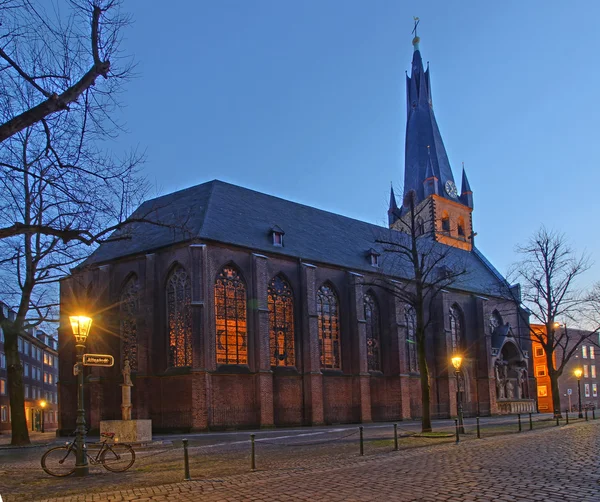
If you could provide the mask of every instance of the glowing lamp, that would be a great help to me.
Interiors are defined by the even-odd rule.
[[[452,357],[451,360],[452,364],[457,371],[460,369],[462,361],[462,357],[457,355],[457,356]]]
[[[580,379],[583,373],[581,368],[577,368],[579,369],[574,370],[574,374],[578,380],[579,379]]]
[[[86,340],[90,330],[92,322],[91,318],[84,316],[69,316],[73,332],[76,342],[80,344],[84,344]]]
[[[40,403],[41,408],[44,409],[46,407],[47,403],[45,400],[41,400]]]

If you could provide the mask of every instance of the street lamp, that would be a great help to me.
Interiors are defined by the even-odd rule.
[[[583,418],[582,410],[581,397],[581,389],[580,380],[583,373],[582,369],[580,368],[576,368],[578,369],[574,370],[574,374],[577,379],[578,387],[578,418]]]
[[[89,469],[85,452],[85,436],[86,432],[85,427],[84,401],[83,378],[83,356],[85,348],[85,344],[92,322],[91,318],[84,316],[69,316],[69,318],[76,343],[76,352],[77,361],[74,368],[74,373],[78,378],[77,418],[76,421],[76,461],[75,476],[84,476],[89,473]]]
[[[462,360],[462,356],[456,355],[450,359],[455,369],[456,384],[457,394],[457,406],[459,429],[459,433],[464,434],[463,413],[462,400],[462,396],[460,390],[460,383],[459,379],[460,375],[460,371]]]
[[[45,417],[44,419],[45,409],[47,403],[45,400],[41,400],[40,403],[40,407],[42,408],[41,415],[41,432],[43,433],[45,432],[44,427]]]

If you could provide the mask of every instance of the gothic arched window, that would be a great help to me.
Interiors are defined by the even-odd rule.
[[[326,284],[319,288],[317,295],[317,303],[318,323],[319,345],[321,361],[321,367],[326,368],[341,369],[341,352],[339,322],[338,298],[333,289],[330,285]]]
[[[420,217],[418,217],[416,221],[416,235],[419,236],[425,234],[425,224],[422,218]]]
[[[371,292],[364,295],[364,312],[366,324],[367,361],[368,371],[381,371],[380,352],[380,326],[379,309],[375,297]]]
[[[416,313],[413,307],[409,306],[405,311],[406,337],[406,349],[408,370],[415,373],[419,371],[418,356],[416,334]]]
[[[464,335],[463,317],[462,313],[460,309],[457,305],[453,305],[449,311],[449,316],[451,336],[452,349],[453,353],[461,351],[463,349]]]
[[[441,225],[442,223],[442,231],[446,232],[450,232],[450,219],[449,214],[447,211],[443,211],[442,214]]]
[[[294,303],[292,290],[288,282],[278,274],[270,282],[268,288],[269,328],[271,363],[272,366],[295,366],[294,341]]]
[[[497,310],[493,310],[495,311],[490,315],[489,322],[490,333],[493,334],[496,328],[502,325],[503,323],[502,317],[500,315]]]
[[[177,266],[171,273],[167,281],[166,291],[167,303],[168,336],[169,344],[169,366],[175,367],[188,366],[192,366],[192,334],[191,311],[191,288],[189,276],[183,267]]]
[[[120,322],[121,356],[123,362],[126,358],[129,362],[131,371],[137,371],[137,321],[139,302],[138,294],[139,292],[139,284],[136,276],[132,276],[126,283],[121,292],[120,299],[120,314],[119,318]]]
[[[463,217],[459,217],[457,224],[457,234],[462,237],[465,237],[465,222]]]
[[[248,364],[247,324],[247,310],[246,285],[236,269],[232,266],[225,266],[217,277],[214,290],[216,327],[216,356],[218,364]]]

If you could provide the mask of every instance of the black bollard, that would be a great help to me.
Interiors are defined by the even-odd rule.
[[[595,408],[596,407],[592,408],[592,418],[594,421],[596,417],[595,416]]]
[[[399,448],[398,443],[398,437],[397,424],[394,424],[394,451],[398,451]]]
[[[458,444],[460,440],[459,435],[459,430],[458,419],[455,419],[455,423],[456,437],[456,444]]]
[[[360,456],[363,456],[364,454],[363,434],[363,426],[361,426],[359,427],[360,445]]]
[[[556,418],[556,426],[559,426],[560,424],[559,422],[560,418],[560,417],[557,413]]]
[[[251,444],[251,471],[255,471],[256,469],[255,456],[255,434],[251,434],[250,436]]]
[[[533,424],[532,417],[532,413],[529,413],[529,430],[533,430]]]
[[[191,481],[189,465],[188,444],[188,439],[184,439],[182,440],[184,451],[184,480],[187,481]]]
[[[518,432],[522,432],[522,431],[521,414],[518,414]]]
[[[479,439],[481,438],[480,431],[480,419],[478,415],[476,418],[477,436],[478,440]]]
[[[588,421],[588,410],[589,409],[585,408],[585,421]]]

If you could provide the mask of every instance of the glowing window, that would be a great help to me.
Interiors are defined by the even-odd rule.
[[[587,358],[588,357],[587,354],[587,348],[586,346],[582,346],[582,356],[583,358]]]
[[[379,309],[375,298],[372,293],[367,293],[364,297],[364,312],[366,324],[367,361],[368,370],[373,371],[381,371],[380,355],[380,326]]]
[[[590,384],[586,383],[587,384],[584,384],[585,393],[585,397],[589,398],[590,396]]]
[[[593,383],[595,384],[592,384],[592,393],[593,397],[597,397],[598,395],[597,384]]]
[[[269,318],[270,340],[271,362],[272,366],[295,366],[294,341],[294,304],[293,295],[289,283],[282,277],[278,275],[273,278],[269,284],[268,289],[268,298]]]
[[[120,298],[120,326],[121,350],[122,360],[128,359],[131,371],[137,371],[137,329],[138,303],[138,292],[139,290],[137,277],[133,276],[128,281],[123,288]]]
[[[547,376],[546,367],[545,365],[537,365],[536,368],[536,376],[538,377],[542,377]]]
[[[591,359],[595,359],[595,348],[593,346],[589,346],[589,358]]]
[[[168,279],[166,289],[169,350],[169,365],[175,367],[192,366],[192,336],[191,313],[191,290],[189,277],[186,271],[182,267],[178,266],[172,272]]]
[[[319,345],[321,360],[321,366],[324,368],[341,369],[341,352],[339,322],[338,301],[337,297],[332,287],[328,285],[324,285],[317,291],[318,334],[319,332]]]
[[[538,386],[538,397],[547,397],[548,395],[547,386],[545,385],[541,385],[543,386]]]
[[[538,357],[543,357],[544,355],[544,350],[542,346],[540,345],[536,345],[534,349],[535,351],[535,356]]]
[[[246,287],[237,270],[231,266],[225,266],[218,276],[215,285],[216,347],[217,364],[248,364],[247,326],[247,310]]]
[[[590,368],[590,372],[591,378],[596,378],[596,367],[595,365],[591,365]]]
[[[587,363],[586,365],[583,365],[583,376],[584,378],[588,378],[589,374],[588,367]]]
[[[453,352],[459,352],[463,347],[463,343],[464,335],[463,330],[462,313],[460,309],[457,305],[453,305],[450,309],[449,314],[451,337],[452,348]]]
[[[419,372],[416,332],[416,313],[413,307],[408,307],[405,311],[406,335],[406,348],[407,360],[409,372]]]

